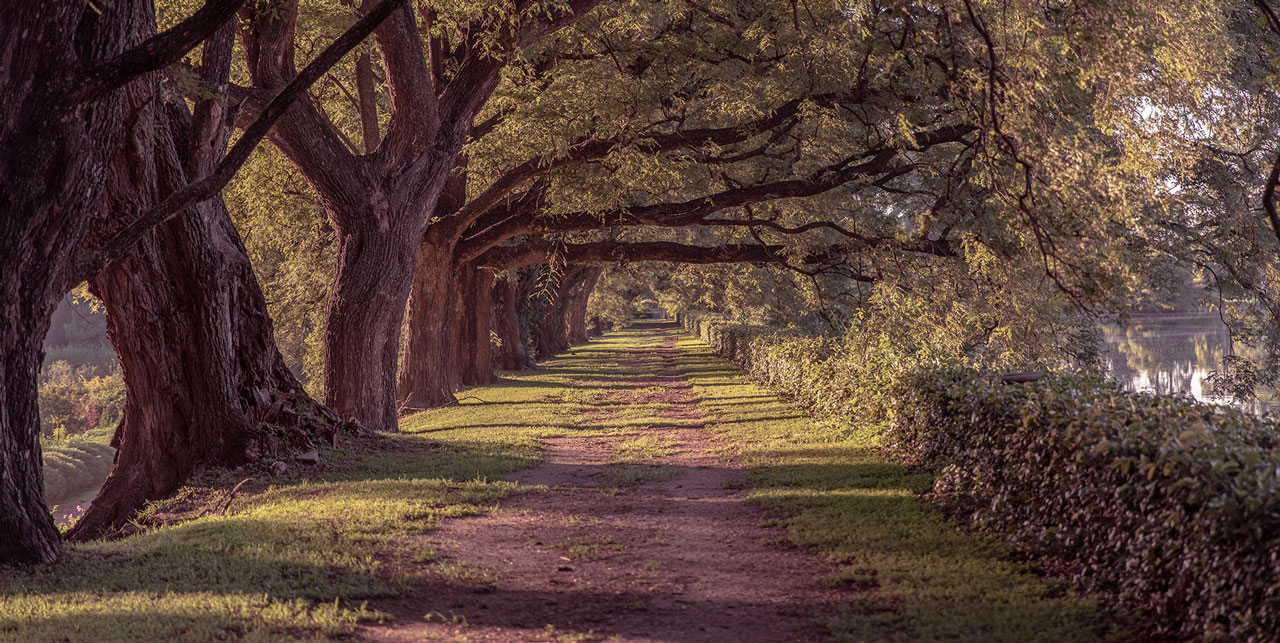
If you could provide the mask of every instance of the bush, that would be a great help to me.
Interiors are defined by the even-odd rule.
[[[103,427],[113,426],[119,421],[124,405],[125,389],[121,373],[117,368],[98,375],[94,367],[84,366],[73,369],[67,362],[58,361],[50,364],[42,373],[39,391],[42,433],[51,437],[60,429],[67,434],[75,436]]]
[[[881,430],[881,444],[892,456],[934,472],[936,499],[969,526],[995,534],[1055,572],[1085,588],[1110,595],[1147,616],[1152,636],[1252,641],[1273,640],[1280,627],[1280,434],[1273,419],[1180,397],[1131,392],[1095,376],[1054,373],[1033,384],[1007,384],[972,369],[891,347],[871,334],[838,338],[801,338],[756,327],[747,329],[706,313],[684,313],[680,321],[722,353],[742,363],[750,375],[821,413]]]

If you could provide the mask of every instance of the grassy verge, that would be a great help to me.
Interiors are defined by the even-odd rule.
[[[104,427],[68,440],[60,444],[42,446],[45,483],[45,497],[50,508],[80,501],[87,496],[91,498],[101,486],[111,468],[115,451],[109,444],[113,427]]]
[[[702,410],[717,418],[711,427],[751,467],[746,497],[775,512],[795,543],[812,548],[839,566],[830,582],[868,589],[852,611],[829,619],[828,626],[839,641],[1092,641],[1118,637],[1092,601],[1071,595],[1063,585],[1037,576],[1010,558],[1007,550],[995,541],[958,530],[917,496],[931,490],[932,478],[894,464],[878,453],[876,436],[816,422],[797,407],[760,388],[697,339],[682,335],[680,369],[693,382]]]
[[[538,437],[571,431],[572,405],[565,405],[567,384],[598,366],[578,355],[554,361],[537,373],[506,377],[499,385],[470,390],[460,405],[403,418],[399,435],[346,439],[341,448],[324,453],[326,464],[310,470],[297,466],[282,476],[260,479],[255,492],[236,497],[225,516],[219,511],[227,484],[238,481],[227,471],[205,475],[206,485],[189,487],[172,499],[150,508],[143,519],[211,514],[150,528],[122,540],[70,546],[64,562],[50,568],[0,569],[0,641],[308,640],[348,637],[358,622],[386,618],[363,605],[367,599],[394,595],[413,579],[400,575],[420,553],[405,550],[403,536],[431,530],[444,518],[485,512],[498,499],[517,490],[516,485],[496,478],[539,461]]]

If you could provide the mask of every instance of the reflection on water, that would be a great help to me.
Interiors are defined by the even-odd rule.
[[[1146,390],[1164,394],[1184,393],[1202,401],[1222,402],[1230,400],[1212,397],[1205,379],[1210,373],[1220,368],[1231,341],[1227,330],[1216,313],[1151,313],[1134,315],[1126,325],[1108,324],[1103,326],[1102,331],[1107,350],[1103,359],[1112,378],[1135,390]],[[1256,412],[1280,411],[1280,403],[1257,401],[1247,405]]]

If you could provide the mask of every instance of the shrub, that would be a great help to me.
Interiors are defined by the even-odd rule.
[[[59,426],[69,435],[77,435],[102,427],[112,426],[119,421],[124,405],[125,391],[122,375],[118,369],[98,375],[93,367],[85,366],[73,369],[67,362],[57,361],[48,365],[42,375],[39,391],[42,430],[47,435],[53,435]]]
[[[713,314],[683,313],[680,321],[725,355],[740,362],[750,375],[822,414],[840,417],[855,426],[875,426],[881,433],[881,445],[893,456],[935,473],[935,499],[971,527],[996,534],[1058,574],[1069,577],[1081,587],[1110,595],[1147,616],[1146,626],[1159,638],[1271,641],[1280,629],[1280,434],[1274,420],[1181,397],[1129,392],[1096,376],[1056,373],[1030,384],[1008,384],[970,368],[929,358],[926,351],[895,349],[874,334],[853,334],[840,338],[806,338],[762,328],[743,328]]]

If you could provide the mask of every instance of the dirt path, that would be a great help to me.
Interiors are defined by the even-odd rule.
[[[842,595],[818,580],[832,568],[807,552],[787,547],[781,530],[760,526],[766,515],[736,497],[745,473],[742,466],[719,455],[716,441],[688,381],[677,372],[674,332],[656,331],[653,345],[616,355],[619,373],[604,373],[581,384],[599,390],[581,408],[583,424],[628,426],[609,435],[569,436],[548,440],[545,464],[517,476],[520,482],[540,487],[503,503],[501,509],[487,516],[452,520],[413,543],[429,574],[408,593],[373,606],[396,615],[390,624],[363,628],[360,635],[377,640],[555,641],[825,641],[820,619],[837,611]],[[644,422],[617,422],[624,413],[643,406]]]

